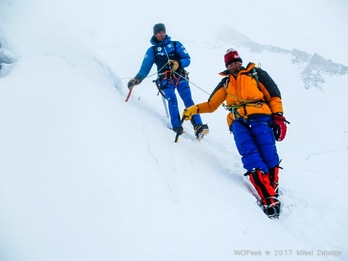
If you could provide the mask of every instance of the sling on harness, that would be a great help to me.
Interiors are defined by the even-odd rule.
[[[262,100],[252,101],[243,100],[243,103],[239,104],[233,104],[228,106],[224,104],[222,104],[222,105],[226,111],[227,110],[233,113],[235,119],[241,118],[245,118],[237,111],[239,108],[243,108],[244,110],[244,115],[247,115],[247,112],[246,107],[248,106],[252,106],[260,108],[260,107],[266,102]],[[236,97],[234,97],[240,100],[242,100]]]

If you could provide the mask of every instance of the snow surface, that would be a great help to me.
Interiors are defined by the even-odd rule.
[[[323,76],[326,82],[319,88],[305,88],[300,76],[300,67],[292,63],[290,55],[268,51],[255,52],[243,46],[237,47],[244,61],[260,62],[281,88],[286,118],[291,122],[286,139],[277,144],[283,168],[280,175],[282,212],[279,220],[269,220],[258,207],[249,182],[243,175],[244,170],[226,123],[226,112],[220,107],[215,113],[201,115],[210,128],[210,134],[201,142],[195,140],[190,123],[184,122],[185,134],[174,144],[175,134],[168,128],[170,124],[151,77],[135,88],[129,101],[124,101],[128,92],[126,83],[138,70],[151,36],[153,23],[164,22],[172,39],[182,41],[191,55],[190,78],[194,100],[198,103],[206,100],[221,78],[216,74],[223,69],[223,53],[232,45],[217,36],[217,29],[231,26],[256,42],[319,54],[338,63],[348,65],[346,28],[348,4],[344,1],[249,1],[245,3],[218,0],[213,3],[179,0],[168,5],[158,1],[130,1],[126,3],[111,0],[89,1],[78,0],[46,1],[41,0],[11,1],[1,0],[0,5],[0,34],[1,48],[16,58],[16,62],[2,66],[5,72],[0,81],[0,261],[70,261],[123,260],[127,261],[282,260],[348,260],[347,166],[348,154],[347,88],[348,76]],[[151,75],[156,73],[154,66]]]

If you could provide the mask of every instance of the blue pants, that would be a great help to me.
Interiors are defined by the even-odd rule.
[[[175,93],[176,88],[186,108],[190,106],[194,105],[191,92],[190,87],[187,80],[181,77],[176,78],[168,79],[163,79],[161,84],[161,88],[164,94],[166,99],[168,102],[168,106],[170,117],[172,128],[175,129],[180,127],[180,122],[181,114],[178,107],[178,102],[177,97]],[[194,126],[198,124],[202,124],[201,118],[199,114],[195,114],[192,118],[191,122]]]
[[[253,115],[246,119],[241,119],[234,121],[229,130],[234,134],[235,143],[239,152],[242,157],[242,162],[245,168],[248,172],[255,168],[268,173],[270,169],[278,165],[279,163],[279,158],[276,147],[274,134],[270,124],[272,123],[272,118],[268,115]]]

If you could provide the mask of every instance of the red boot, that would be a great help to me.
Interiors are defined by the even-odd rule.
[[[259,195],[261,199],[259,202],[260,205],[266,215],[271,218],[278,218],[280,211],[280,206],[281,204],[277,197],[276,193],[273,186],[271,185],[270,176],[269,174],[257,169],[255,169],[248,173],[251,182],[255,188]]]

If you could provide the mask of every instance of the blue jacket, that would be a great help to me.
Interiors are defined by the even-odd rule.
[[[152,46],[147,50],[140,69],[135,78],[141,82],[144,78],[146,78],[150,71],[154,63],[157,65],[157,72],[162,73],[167,70],[171,70],[168,64],[168,60],[175,60],[179,62],[179,68],[184,68],[190,65],[190,57],[185,48],[179,41],[175,41],[175,45],[171,38],[168,34],[164,40],[164,41],[160,42],[153,36],[150,40]]]

